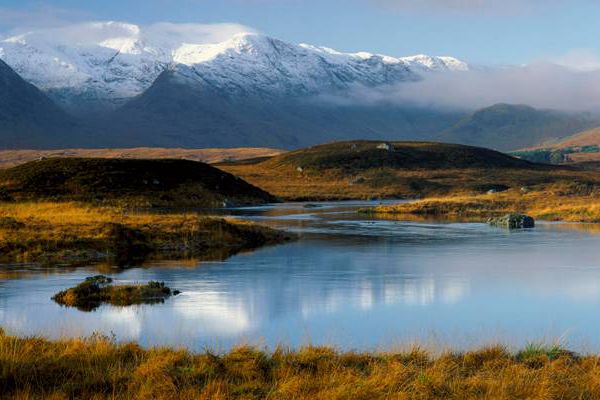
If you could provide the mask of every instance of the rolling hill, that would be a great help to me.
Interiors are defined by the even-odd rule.
[[[262,188],[282,198],[292,200],[390,198],[409,198],[456,193],[485,193],[489,191],[500,191],[550,182],[571,171],[562,168],[532,163],[492,150],[462,145],[421,142],[346,141],[315,146],[275,156],[266,160],[258,159],[254,162],[246,161],[215,164],[220,168],[237,175]]]
[[[560,164],[584,162],[596,162],[600,161],[600,127],[596,127],[567,137],[555,142],[524,149],[514,152],[516,156],[535,162],[542,162],[556,164]]]
[[[272,195],[232,175],[201,162],[167,159],[155,160],[73,158],[52,158],[47,160],[34,161],[4,170],[0,170],[0,194],[6,198],[17,200],[57,200],[124,203],[129,206],[165,206],[218,207],[247,204],[259,204],[277,201]]]
[[[591,127],[598,123],[598,119],[586,114],[580,114],[568,113],[551,110],[540,110],[524,105],[496,104],[473,113],[439,134],[436,139],[441,141],[487,147],[503,151],[509,151],[532,146],[545,142],[562,138]]]

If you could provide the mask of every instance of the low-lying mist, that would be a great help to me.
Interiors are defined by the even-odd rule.
[[[343,105],[370,104],[412,104],[418,106],[443,108],[461,110],[471,110],[489,106],[498,103],[525,104],[538,108],[578,112],[600,112],[600,70],[583,71],[549,63],[538,63],[525,66],[486,68],[476,68],[469,71],[427,73],[422,80],[372,88],[355,86],[342,96],[327,96],[323,100]]]

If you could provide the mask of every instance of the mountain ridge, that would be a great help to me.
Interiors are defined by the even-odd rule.
[[[388,84],[419,79],[420,75],[428,72],[469,69],[467,64],[452,57],[433,57],[421,55],[399,58],[363,52],[355,53],[343,53],[328,48],[303,44],[297,45],[252,32],[238,33],[226,40],[212,43],[189,43],[186,37],[178,38],[170,32],[152,32],[150,28],[110,21],[84,24],[55,30],[34,31],[0,40],[0,57],[24,78],[48,93],[54,100],[67,107],[74,108],[82,101],[88,105],[117,106],[148,89],[164,70],[185,70],[187,77],[227,90],[255,88],[280,94],[312,94],[331,89],[345,88],[348,84],[375,85]],[[69,29],[87,32],[83,39],[68,40],[62,36],[74,35]]]

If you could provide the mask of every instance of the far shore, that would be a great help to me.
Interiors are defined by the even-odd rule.
[[[600,198],[594,192],[578,189],[576,185],[561,184],[542,191],[538,191],[534,189],[522,190],[509,190],[499,193],[492,193],[477,195],[460,195],[440,197],[434,197],[391,205],[382,205],[360,211],[369,214],[376,214],[380,217],[408,215],[435,218],[460,218],[472,221],[485,221],[489,219],[511,213],[522,213],[530,216],[538,220],[572,222],[600,223]]]

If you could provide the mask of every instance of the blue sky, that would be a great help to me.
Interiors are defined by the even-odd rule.
[[[84,20],[118,20],[141,24],[166,21],[203,23],[232,22],[243,24],[275,37],[296,43],[303,42],[331,47],[343,51],[367,51],[398,56],[420,53],[455,56],[473,63],[490,64],[518,64],[563,58],[568,54],[596,63],[600,52],[600,25],[597,21],[600,16],[600,2],[591,0],[322,0],[88,0],[57,0],[53,1],[3,0],[0,4],[0,32],[34,26],[55,25]]]

